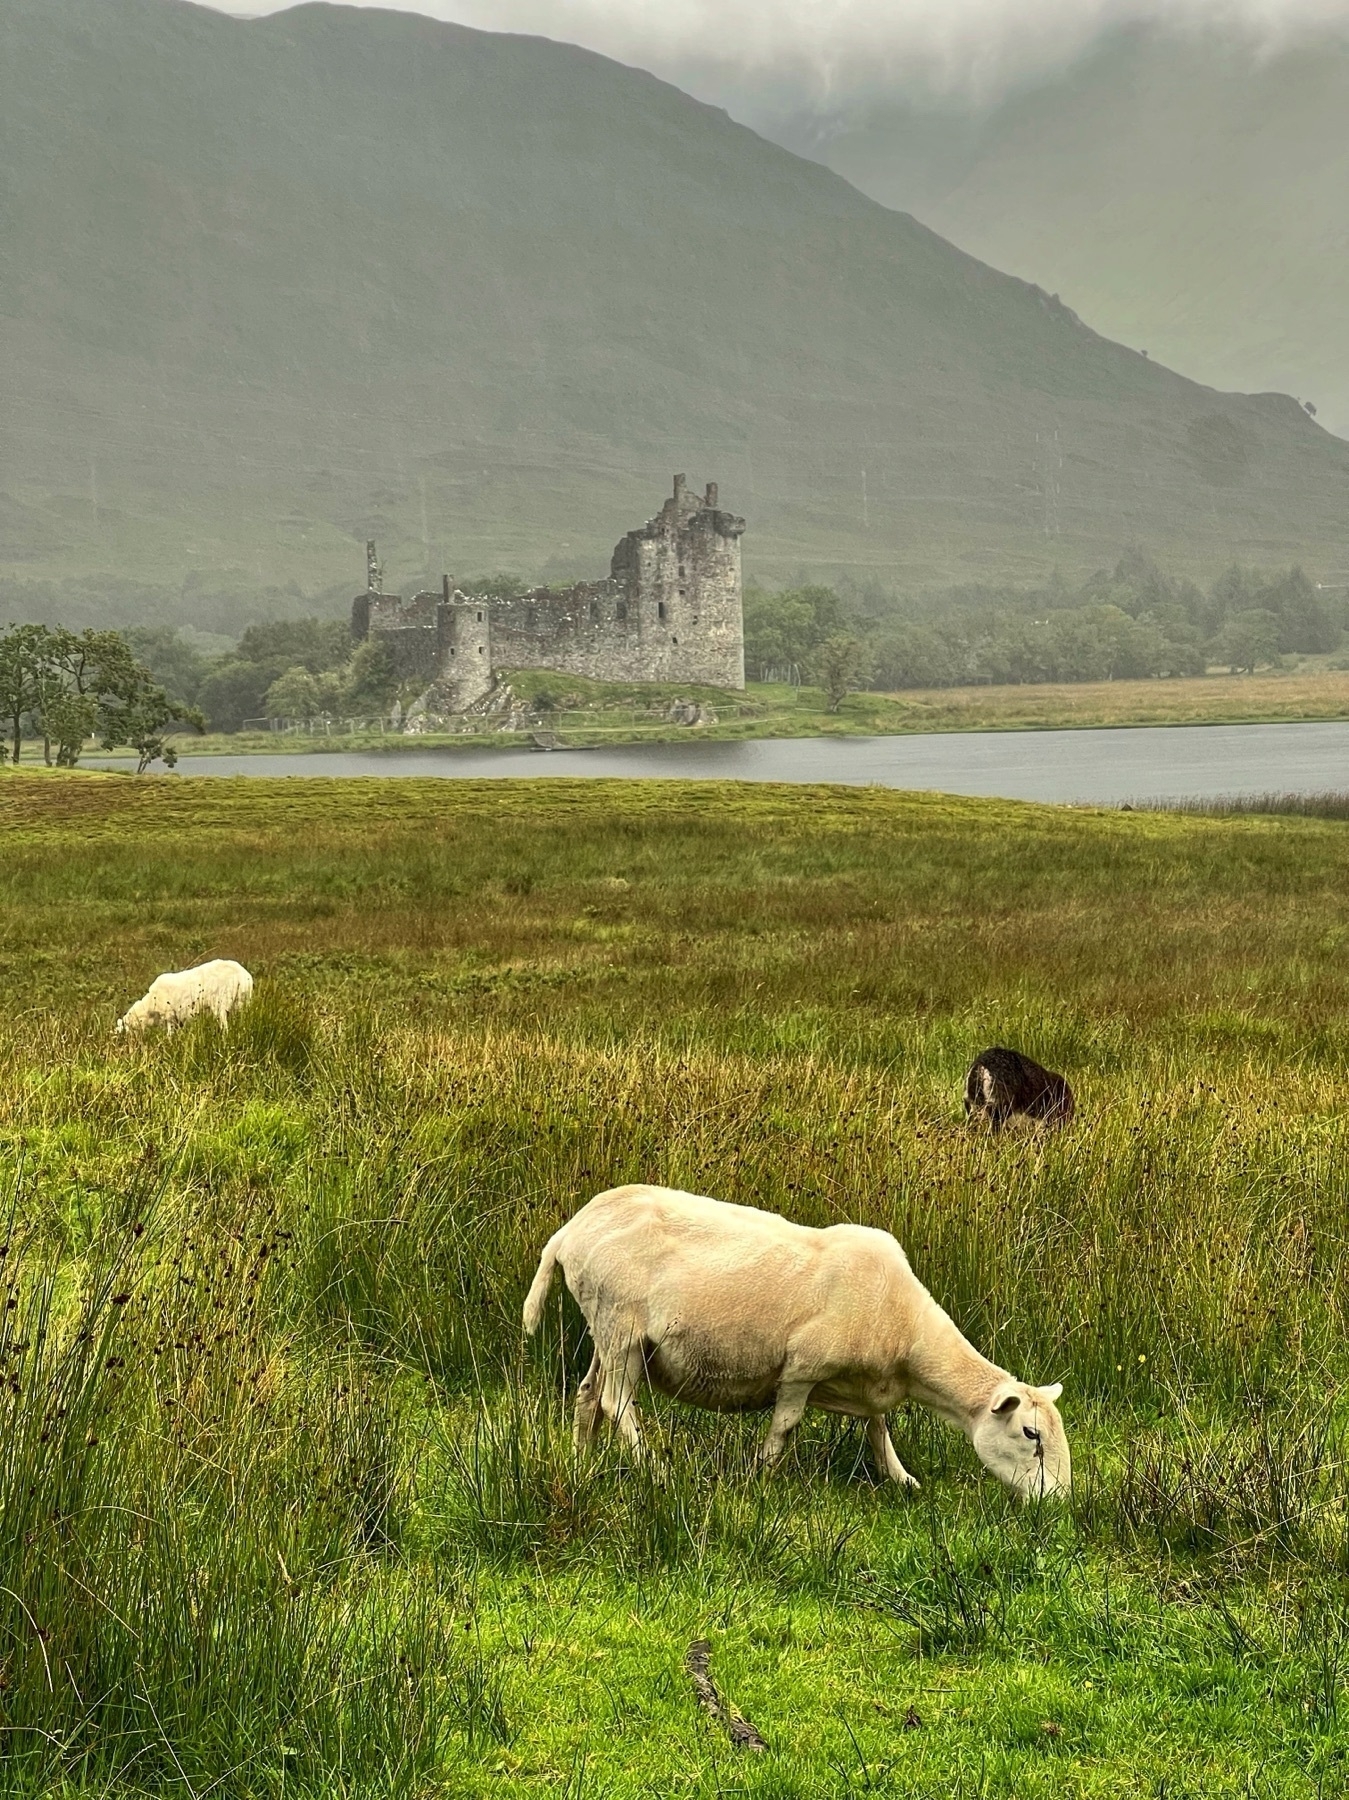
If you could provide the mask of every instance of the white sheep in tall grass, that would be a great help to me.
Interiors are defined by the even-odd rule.
[[[1062,1384],[1038,1388],[1017,1380],[978,1353],[915,1276],[898,1241],[883,1231],[846,1223],[814,1230],[762,1211],[656,1186],[630,1185],[597,1195],[548,1241],[524,1306],[524,1331],[536,1331],[558,1266],[588,1323],[595,1351],[575,1404],[577,1446],[588,1443],[607,1419],[635,1451],[643,1444],[634,1395],[643,1379],[659,1393],[721,1412],[772,1408],[772,1419],[759,1456],[764,1465],[776,1462],[808,1405],[861,1418],[882,1475],[909,1488],[919,1485],[900,1462],[888,1433],[885,1415],[907,1400],[922,1403],[967,1436],[984,1466],[1023,1498],[1062,1496],[1071,1488],[1070,1452],[1056,1403]]]
[[[198,1014],[210,1011],[226,1030],[229,1014],[248,1001],[253,991],[253,977],[236,961],[217,959],[183,971],[163,973],[153,981],[144,997],[132,1005],[114,1026],[118,1034],[137,1033],[155,1025],[162,1025],[170,1032]]]

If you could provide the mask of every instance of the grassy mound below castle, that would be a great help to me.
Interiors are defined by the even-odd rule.
[[[1,1186],[7,1197],[0,1322],[0,1764],[10,1794],[469,1795],[1327,1795],[1343,1791],[1349,1692],[1349,1482],[1345,1478],[1346,1132],[1343,1085],[1349,839],[1338,821],[1068,811],[881,792],[599,783],[204,783],[12,774],[0,781]],[[559,1219],[604,1184],[656,1177],[820,1222],[853,1217],[895,1229],[925,1279],[981,1348],[1032,1379],[1061,1379],[1077,1474],[1072,1508],[1049,1516],[1016,1509],[955,1437],[919,1413],[897,1420],[897,1448],[925,1485],[913,1501],[873,1485],[856,1427],[813,1415],[776,1478],[750,1468],[760,1422],[656,1408],[662,1465],[634,1471],[610,1448],[578,1464],[567,1443],[567,1400],[585,1361],[575,1312],[555,1299],[542,1344],[521,1346],[517,1309],[540,1245]],[[1007,1038],[1072,1074],[1082,1121],[1054,1139],[971,1137],[957,1095],[970,1055]],[[171,1039],[115,1046],[110,1023],[155,972],[219,953],[254,969],[258,998],[226,1037],[205,1021]],[[767,1755],[739,1754],[699,1713],[681,1664],[694,1638],[711,1640],[713,1675],[769,1742]]]

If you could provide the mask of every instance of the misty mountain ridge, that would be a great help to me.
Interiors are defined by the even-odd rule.
[[[1100,337],[1049,293],[980,264],[916,223],[651,76],[566,45],[439,24],[418,16],[312,5],[247,23],[172,0],[10,0],[0,24],[0,335],[6,424],[0,468],[0,571],[9,612],[22,594],[134,595],[152,584],[174,614],[215,629],[250,595],[278,609],[359,586],[365,537],[376,537],[393,587],[499,568],[560,579],[603,571],[614,540],[657,507],[673,470],[719,481],[727,503],[747,516],[746,570],[768,580],[853,573],[908,587],[1097,567],[1135,542],[1175,569],[1209,575],[1226,562],[1344,566],[1349,446],[1327,435],[1286,395],[1220,395]]]
[[[1027,82],[991,105],[956,96],[939,103],[903,99],[841,107],[824,120],[805,113],[763,125],[778,141],[821,160],[883,204],[911,211],[973,254],[1055,289],[1099,329],[1213,385],[1273,387],[1312,400],[1329,429],[1349,436],[1349,34],[1329,31],[1268,49],[1234,31],[1185,32],[1153,24],[1110,32],[1068,68]]]

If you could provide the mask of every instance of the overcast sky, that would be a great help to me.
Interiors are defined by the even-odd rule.
[[[1349,0],[366,0],[489,29],[532,32],[577,43],[661,74],[742,116],[785,109],[835,106],[888,91],[971,94],[990,99],[1039,71],[1068,64],[1104,31],[1123,23],[1147,21],[1173,29],[1214,30],[1248,39],[1256,53],[1318,29],[1349,29]],[[250,14],[280,10],[286,0],[208,0],[227,11]]]

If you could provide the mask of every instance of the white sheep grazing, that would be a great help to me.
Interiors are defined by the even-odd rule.
[[[595,1352],[575,1405],[577,1446],[592,1440],[603,1416],[639,1451],[642,1441],[633,1395],[643,1378],[660,1393],[712,1410],[773,1409],[760,1460],[775,1463],[808,1405],[865,1419],[869,1444],[882,1474],[899,1484],[918,1487],[899,1460],[887,1431],[886,1414],[906,1400],[925,1404],[968,1437],[985,1468],[1026,1499],[1068,1494],[1071,1456],[1056,1405],[1062,1384],[1039,1388],[1022,1383],[978,1354],[915,1276],[899,1243],[884,1231],[844,1223],[814,1230],[762,1211],[655,1186],[631,1185],[597,1195],[549,1240],[525,1303],[522,1322],[531,1335],[539,1324],[555,1270],[559,1265],[589,1327]]]
[[[120,1034],[137,1032],[161,1023],[170,1032],[201,1012],[212,1012],[225,1030],[230,1012],[247,1002],[253,991],[253,977],[239,963],[228,960],[213,960],[184,971],[161,974],[152,982],[145,996],[130,1007],[114,1028]]]

